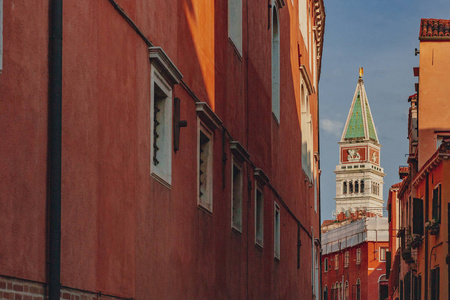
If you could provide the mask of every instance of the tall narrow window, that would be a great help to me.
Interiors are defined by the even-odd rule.
[[[212,212],[212,186],[213,182],[212,178],[213,174],[212,170],[213,164],[213,146],[212,135],[204,126],[200,125],[199,135],[198,140],[198,204]]]
[[[388,248],[380,248],[379,261],[381,262],[385,262],[386,260],[386,249]]]
[[[355,193],[359,193],[359,185],[358,181],[355,181]]]
[[[261,188],[259,187],[257,183],[256,182],[255,203],[255,242],[258,246],[263,247],[263,223],[264,213],[263,192]]]
[[[274,204],[274,257],[279,260],[280,258],[280,208],[275,202]]]
[[[431,283],[430,281],[431,289],[431,300],[437,300],[441,298],[439,298],[440,292],[439,294],[440,284],[440,269],[441,268],[437,267],[431,270]]]
[[[349,300],[349,286],[348,281],[345,282],[344,293],[344,298],[345,300]]]
[[[361,248],[358,248],[356,251],[356,263],[358,266],[361,262]]]
[[[324,261],[324,272],[327,272],[328,270],[328,258],[325,258]]]
[[[350,194],[353,193],[353,183],[351,180],[349,183],[349,192]]]
[[[232,181],[232,227],[240,232],[242,231],[242,187],[243,181],[242,170],[242,166],[233,158],[232,171],[232,178],[231,183]]]
[[[241,56],[242,54],[242,0],[228,0],[228,35],[231,41]]]
[[[361,282],[359,278],[358,278],[356,282],[356,300],[361,300]]]
[[[165,185],[170,186],[171,182],[172,140],[172,90],[163,77],[156,69],[153,69],[152,75],[151,96],[151,106],[150,110],[151,118],[151,173],[153,177]]]
[[[335,270],[338,270],[339,268],[339,254],[336,254],[335,257]]]
[[[360,183],[360,192],[363,193],[364,193],[364,180],[361,180]]]
[[[441,201],[441,186],[439,183],[433,190],[432,210],[432,217],[435,221],[436,223],[440,223],[440,217],[441,211],[440,213]]]
[[[277,121],[280,122],[280,39],[278,13],[278,9],[277,5],[273,2],[272,17],[272,111]]]
[[[345,254],[345,259],[344,266],[346,269],[349,265],[349,259],[350,261],[349,257],[350,257],[349,251],[346,251]]]
[[[323,289],[323,300],[328,300],[328,289],[326,285]]]
[[[343,182],[343,194],[347,194],[347,182]]]

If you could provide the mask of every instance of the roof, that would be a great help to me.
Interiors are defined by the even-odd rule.
[[[364,83],[361,77],[359,77],[356,89],[349,112],[344,130],[342,135],[341,142],[349,142],[358,141],[371,140],[378,143],[378,139],[370,108],[366,92],[364,87]]]
[[[400,188],[403,183],[403,181],[399,182],[395,184],[392,185],[391,188]]]
[[[387,217],[368,217],[345,225],[322,234],[322,254],[325,255],[334,252],[366,242],[389,242],[389,226]]]
[[[419,39],[450,39],[450,20],[438,19],[421,19],[420,31],[419,35]]]

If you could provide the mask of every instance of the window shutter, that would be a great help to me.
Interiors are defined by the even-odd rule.
[[[423,206],[423,200],[419,198],[413,198],[413,234],[416,234],[423,235],[424,225],[423,218],[424,220],[423,211],[424,211]]]

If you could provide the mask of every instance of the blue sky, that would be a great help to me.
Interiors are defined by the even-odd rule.
[[[321,186],[322,220],[331,219],[335,206],[334,200],[336,187],[334,170],[339,160],[338,145],[357,83],[359,66],[364,67],[364,82],[380,143],[383,145],[381,149],[381,166],[385,169],[384,200],[387,201],[389,187],[399,181],[398,165],[406,165],[406,155],[408,151],[407,128],[408,96],[414,94],[414,83],[418,81],[413,75],[412,68],[419,65],[419,56],[414,56],[414,49],[419,47],[418,38],[421,18],[435,18],[450,19],[450,0],[421,1],[417,0],[325,0],[326,20],[321,76],[319,89],[320,95],[320,132]]]

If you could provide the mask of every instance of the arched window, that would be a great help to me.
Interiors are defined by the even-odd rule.
[[[351,180],[349,183],[349,193],[353,193],[353,183]]]
[[[364,193],[364,180],[361,180],[360,183],[360,192],[363,193]]]
[[[359,185],[358,181],[355,181],[355,193],[359,193]]]
[[[361,300],[361,282],[359,278],[358,278],[356,282],[356,300]]]
[[[276,3],[273,3],[272,29],[272,111],[278,122],[280,122],[280,43],[279,28],[278,9]]]
[[[323,289],[323,300],[328,300],[328,289],[326,285]]]
[[[343,182],[343,194],[347,194],[347,182]]]
[[[347,280],[345,283],[344,294],[344,298],[345,300],[349,300],[349,285]]]
[[[331,289],[331,291],[330,300],[335,300],[336,297],[335,284],[332,284]]]

